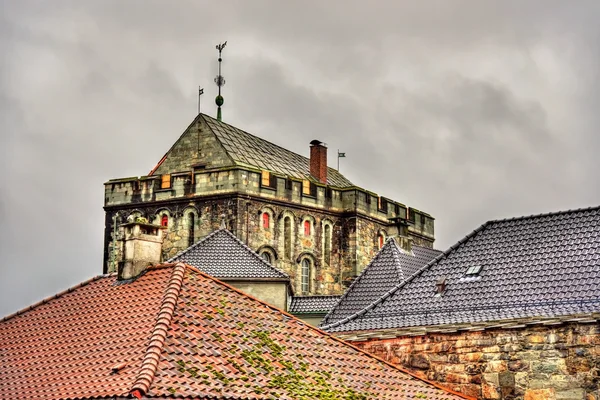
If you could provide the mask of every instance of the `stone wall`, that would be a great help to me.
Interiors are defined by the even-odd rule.
[[[223,280],[228,284],[256,298],[282,310],[288,310],[288,298],[289,296],[287,282],[267,282],[247,281]]]
[[[292,278],[295,291],[301,293],[300,279],[302,259],[310,259],[312,276],[309,294],[339,294],[345,289],[345,285],[365,267],[379,250],[377,236],[382,231],[386,236],[396,234],[396,224],[389,219],[412,218],[414,223],[408,229],[416,244],[432,246],[434,239],[433,226],[434,220],[430,215],[358,187],[332,187],[322,183],[294,177],[248,165],[236,165],[203,119],[198,119],[190,125],[149,176],[111,180],[105,183],[105,230],[104,273],[115,269],[113,242],[113,215],[119,211],[121,225],[132,215],[147,218],[150,223],[160,224],[164,215],[168,217],[167,233],[163,246],[163,260],[168,259],[218,228],[224,215],[227,228],[254,250],[268,252],[272,255],[273,264],[287,272]],[[284,255],[283,228],[285,215],[292,217],[292,252]],[[325,256],[324,226],[331,230],[330,257]],[[267,230],[261,225],[260,216],[265,209],[271,216],[271,226]],[[303,223],[308,220],[312,230],[307,236],[303,232]]]
[[[383,218],[377,219],[355,213],[336,212],[316,204],[305,204],[312,198],[304,196],[301,204],[285,201],[285,185],[283,180],[277,191],[271,192],[271,197],[231,193],[221,194],[212,191],[206,196],[183,199],[166,199],[130,204],[120,204],[107,210],[105,230],[105,272],[113,272],[117,266],[112,260],[121,258],[120,254],[111,258],[113,226],[112,216],[119,211],[119,225],[135,217],[146,217],[149,223],[160,225],[163,217],[167,217],[168,224],[163,245],[163,260],[167,260],[220,227],[223,219],[227,228],[251,248],[259,253],[266,251],[272,255],[272,264],[290,274],[295,293],[301,293],[301,264],[303,258],[309,258],[311,265],[311,282],[309,294],[341,294],[346,288],[345,284],[361,272],[378,252],[378,234],[382,233],[385,237],[396,232],[396,228]],[[238,171],[223,171],[208,175],[205,183],[210,182],[213,189],[217,185],[230,185],[237,180]],[[289,258],[284,252],[284,216],[291,217],[291,233],[292,250]],[[325,257],[325,225],[330,226],[329,257]],[[258,174],[247,174],[249,186],[259,189]],[[264,212],[269,214],[270,225],[268,229],[263,228],[261,217]],[[176,178],[173,191],[183,190],[184,181]],[[310,222],[310,235],[304,235],[304,221]],[[301,196],[298,190],[287,191],[297,196]],[[411,233],[416,243],[420,236]],[[165,191],[159,191],[156,195],[161,196]],[[197,178],[196,185],[202,184]],[[432,241],[425,242],[430,246]]]
[[[170,174],[176,172],[185,171],[189,171],[191,166],[200,162],[212,167],[220,167],[233,164],[232,160],[228,157],[224,149],[205,122],[201,119],[192,123],[180,137],[170,150],[168,155],[156,169],[154,175]]]
[[[476,397],[486,399],[567,400],[600,400],[600,322],[590,324],[572,323],[556,326],[537,326],[518,329],[499,329],[449,334],[433,333],[422,336],[401,337],[390,339],[373,339],[353,344],[380,357],[410,370],[422,377],[439,383],[451,389]]]

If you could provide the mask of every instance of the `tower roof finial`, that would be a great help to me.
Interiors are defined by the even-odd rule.
[[[224,41],[226,42],[216,45],[216,49],[219,51],[219,56],[218,60],[219,64],[218,74],[214,80],[218,88],[218,95],[215,100],[217,107],[218,105],[217,114],[217,120],[222,121],[221,107],[225,101],[221,95],[221,88],[225,83],[225,79],[221,74],[222,52],[226,45],[228,41]]]

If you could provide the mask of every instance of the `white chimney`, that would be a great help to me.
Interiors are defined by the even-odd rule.
[[[162,246],[165,235],[165,227],[148,223],[144,220],[138,218],[135,222],[131,222],[121,225],[124,229],[123,244],[123,259],[119,262],[118,269],[118,280],[124,280],[131,279],[141,274],[148,266],[160,263],[162,260]]]

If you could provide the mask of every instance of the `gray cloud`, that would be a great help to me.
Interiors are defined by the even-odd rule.
[[[268,1],[213,2],[116,1],[0,2],[0,120],[2,124],[0,152],[4,174],[0,192],[0,252],[4,261],[0,269],[0,315],[5,315],[101,272],[103,225],[103,182],[111,178],[146,174],[195,116],[197,84],[204,85],[203,111],[214,113],[215,44],[228,39],[225,55],[225,121],[305,155],[310,140],[317,138],[329,143],[332,167],[337,147],[348,154],[340,168],[353,182],[436,216],[437,248],[444,249],[488,219],[599,204],[600,186],[597,181],[600,118],[596,110],[600,91],[599,3],[579,0],[576,7],[561,1],[429,1],[425,3],[373,2],[284,2]]]

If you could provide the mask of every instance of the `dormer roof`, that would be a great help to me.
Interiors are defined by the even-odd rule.
[[[370,263],[352,283],[348,289],[337,303],[326,316],[320,324],[324,326],[343,320],[362,310],[380,298],[389,291],[412,275],[440,254],[441,251],[416,245],[412,245],[412,251],[408,253],[400,247],[394,238],[389,238],[384,245]]]
[[[273,266],[248,247],[227,229],[223,228],[215,231],[169,260],[170,263],[181,262],[191,265],[206,273],[219,279],[267,279],[290,280],[289,275]]]

